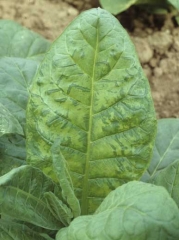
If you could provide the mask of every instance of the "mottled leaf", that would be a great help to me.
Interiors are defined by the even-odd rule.
[[[0,177],[0,213],[7,215],[15,219],[31,223],[38,226],[48,229],[54,230],[58,230],[62,225],[51,213],[47,206],[46,202],[43,198],[43,193],[50,191],[54,192],[56,187],[52,180],[47,177],[40,171],[30,166],[22,166],[12,170],[6,174]]]
[[[57,181],[56,173],[52,170],[52,159],[50,148],[58,137],[61,141],[61,152],[67,162],[67,167],[71,177],[76,196],[80,202],[82,214],[93,213],[109,192],[124,183],[134,179],[139,179],[150,161],[156,128],[156,120],[148,82],[141,67],[134,48],[126,32],[115,17],[106,11],[99,8],[84,12],[72,22],[57,40],[53,44],[40,67],[31,87],[31,92],[27,112],[27,155],[28,163],[40,168],[46,174]]]
[[[158,129],[155,143],[154,148],[153,157],[149,167],[141,179],[141,180],[146,182],[149,181],[162,170],[169,166],[171,164],[178,160],[179,160],[179,119],[160,119],[162,120],[158,120]]]
[[[155,240],[175,240],[179,239],[179,210],[175,203],[164,188],[145,183],[133,181],[123,185],[110,193],[104,200],[94,215],[80,216],[73,220],[69,227],[61,229],[56,236],[56,240],[91,240],[95,239],[106,240]]]
[[[50,45],[50,42],[45,39],[41,36],[23,27],[17,23],[10,20],[0,20],[0,57],[9,57],[32,58],[41,59],[46,52]]]

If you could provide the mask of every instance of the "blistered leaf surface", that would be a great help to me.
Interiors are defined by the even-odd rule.
[[[175,240],[179,238],[179,230],[178,226],[179,220],[179,212],[178,208],[167,192],[164,188],[140,182],[133,181],[123,185],[110,193],[101,204],[94,215],[85,216],[81,216],[74,219],[70,226],[59,231],[57,235],[56,240],[97,240],[140,240],[169,240],[167,239]]]
[[[33,82],[27,113],[27,142],[28,162],[38,167],[55,180],[56,176],[52,168],[52,158],[50,150],[51,146],[58,137],[61,141],[61,152],[67,164],[74,187],[75,193],[81,204],[82,214],[92,213],[111,190],[128,181],[139,178],[147,166],[151,156],[156,126],[155,115],[148,82],[144,75],[133,46],[126,32],[115,18],[105,10],[99,8],[84,12],[73,22],[55,42],[46,56]]]

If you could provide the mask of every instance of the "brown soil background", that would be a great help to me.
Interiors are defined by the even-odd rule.
[[[171,14],[164,16],[156,16],[135,8],[130,8],[128,11],[121,14],[117,17],[130,34],[131,38],[134,43],[144,70],[149,80],[156,110],[158,119],[159,118],[179,117],[179,27],[175,23]],[[0,0],[0,19],[11,19],[16,21],[30,29],[42,35],[46,38],[52,41],[59,36],[64,29],[81,11],[95,6],[99,6],[97,0],[33,0]]]

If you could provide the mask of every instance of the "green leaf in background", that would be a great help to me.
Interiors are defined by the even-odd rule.
[[[0,102],[0,137],[1,137],[6,134],[11,133],[16,133],[22,135],[23,135],[23,131],[22,127],[18,121],[10,112],[7,108],[5,108]]]
[[[150,165],[145,173],[141,179],[141,180],[146,182],[155,177],[159,172],[172,164],[176,161],[179,160],[179,119],[160,119],[162,120],[158,120],[158,129],[154,148],[152,161],[151,161]]]
[[[115,15],[127,9],[138,1],[139,0],[111,0],[113,1],[109,0],[100,0],[100,3],[102,7],[111,13]]]
[[[23,128],[24,132],[25,130],[25,113],[28,99],[29,91],[29,87],[35,74],[37,70],[38,64],[38,62],[26,59],[18,58],[12,58],[7,57],[3,58],[0,58],[0,103],[10,111],[14,118],[16,118]]]
[[[0,57],[10,57],[29,58],[33,58],[40,59],[43,55],[48,49],[50,45],[50,42],[45,39],[41,36],[23,27],[17,23],[13,21],[9,20],[0,20]]]
[[[91,240],[95,239],[104,240],[120,239],[129,240],[151,240],[149,239],[158,240],[175,240],[179,239],[179,211],[177,206],[164,188],[140,182],[133,181],[123,185],[110,193],[104,200],[94,215],[84,216],[80,216],[73,220],[69,227],[61,229],[56,236],[56,240]]]
[[[150,182],[156,185],[165,187],[169,193],[170,195],[175,201],[179,208],[179,160],[177,160],[164,169],[160,171],[159,172],[154,178],[150,180]]]
[[[46,202],[43,197],[43,194],[50,191],[55,192],[56,185],[47,177],[40,171],[30,166],[22,166],[12,170],[6,174],[0,177],[0,214],[4,214],[9,216],[12,218],[34,224],[35,225],[46,229],[57,230],[61,228],[64,225],[54,217],[51,212],[48,208]],[[60,193],[60,188],[59,191],[57,197]]]
[[[29,228],[26,226],[15,222],[9,221],[7,221],[0,219],[0,239],[3,240],[39,240],[50,240],[50,238],[48,238],[44,237],[37,233],[33,231]]]
[[[115,15],[122,12],[126,10],[133,5],[138,5],[148,11],[155,14],[165,14],[167,13],[168,3],[169,1],[172,5],[173,4],[176,8],[177,0],[169,0],[167,3],[167,0],[111,0],[100,0],[100,3],[102,7],[110,12]],[[170,2],[175,2],[173,3]]]
[[[167,2],[169,2],[172,6],[178,10],[179,10],[179,0],[167,0]]]
[[[14,168],[18,167],[25,164],[26,162],[26,156],[25,141],[24,137],[23,137],[19,135],[10,134],[12,135],[7,135],[0,138],[0,176],[1,176]]]
[[[76,196],[80,202],[82,214],[93,213],[110,191],[130,180],[139,179],[149,163],[151,157],[156,127],[156,119],[148,82],[144,75],[131,40],[116,18],[106,11],[99,8],[84,12],[74,20],[54,43],[40,67],[31,87],[31,94],[27,111],[27,155],[28,163],[39,168],[46,174],[57,181],[56,173],[52,170],[52,158],[50,150],[52,145],[58,137],[61,141],[61,152],[65,160],[73,185]]]

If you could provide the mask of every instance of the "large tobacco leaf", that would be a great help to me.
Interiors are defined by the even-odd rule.
[[[176,161],[178,161],[179,159],[179,119],[160,119],[162,120],[158,120],[158,129],[154,147],[153,156],[150,165],[145,173],[142,177],[141,180],[147,182],[147,181],[151,181],[159,173],[163,170],[168,167]]]
[[[39,168],[57,182],[57,178],[52,166],[51,145],[60,137],[59,150],[64,159],[71,178],[75,193],[80,202],[82,214],[93,213],[109,192],[124,183],[134,179],[139,179],[150,161],[156,128],[156,120],[148,82],[144,75],[133,46],[126,32],[115,18],[105,10],[99,8],[86,11],[73,21],[58,39],[54,43],[44,59],[32,84],[27,111],[27,162]]]
[[[48,49],[50,45],[50,42],[45,39],[41,36],[23,27],[17,23],[13,21],[9,20],[0,20],[0,57],[10,57],[31,58],[35,58],[40,60],[43,56],[43,55]]]
[[[178,226],[179,220],[179,211],[177,206],[164,188],[140,182],[133,181],[123,185],[110,193],[101,204],[94,215],[80,216],[73,220],[69,227],[61,229],[56,236],[56,240],[92,240],[96,239],[103,240],[153,240],[174,240],[179,239],[179,230]]]
[[[60,229],[63,225],[51,212],[45,200],[44,193],[51,191],[55,193],[57,197],[61,198],[60,191],[58,187],[51,179],[44,175],[41,171],[30,166],[26,166],[15,168],[6,174],[0,177],[0,214],[9,216],[11,218],[30,223],[43,228],[52,230],[56,230]]]

